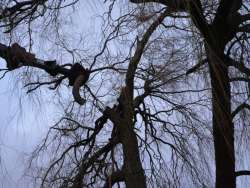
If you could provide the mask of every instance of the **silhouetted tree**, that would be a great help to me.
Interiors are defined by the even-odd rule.
[[[37,173],[42,187],[91,187],[99,186],[110,187],[116,183],[125,182],[126,187],[145,187],[149,185],[161,187],[178,187],[188,182],[191,177],[196,186],[211,186],[206,152],[201,146],[210,142],[209,124],[206,120],[209,116],[202,117],[203,113],[208,112],[210,97],[206,95],[210,89],[204,79],[197,84],[194,80],[199,77],[202,70],[210,77],[212,116],[212,133],[215,153],[216,187],[236,187],[236,177],[249,174],[249,170],[235,171],[235,146],[234,120],[246,109],[250,109],[248,103],[249,98],[248,89],[236,86],[235,82],[246,82],[240,86],[248,87],[250,71],[248,64],[249,5],[248,1],[228,0],[211,1],[207,0],[130,0],[129,6],[121,6],[125,13],[117,17],[112,14],[117,13],[118,1],[110,1],[107,13],[102,15],[104,22],[104,40],[100,45],[100,52],[91,57],[92,61],[83,63],[83,58],[67,65],[56,61],[44,61],[37,58],[38,54],[29,53],[17,43],[8,46],[0,44],[0,56],[6,60],[6,73],[23,67],[37,68],[46,72],[49,78],[39,77],[39,81],[28,83],[28,93],[44,85],[53,85],[52,89],[56,89],[68,81],[68,87],[72,86],[73,100],[83,106],[85,110],[78,114],[74,105],[68,107],[60,120],[51,128],[44,141],[33,154],[36,159],[45,151],[53,151],[48,166],[39,168]],[[0,16],[1,26],[7,34],[13,32],[25,23],[28,23],[28,32],[32,27],[32,23],[36,22],[46,27],[58,22],[59,17],[65,8],[79,5],[79,0],[66,1],[52,0],[33,1],[3,1]],[[61,45],[74,57],[78,52],[69,49],[62,40]],[[115,41],[125,48],[122,50],[116,49]],[[106,102],[115,95],[112,105]],[[248,121],[241,117],[239,123]],[[41,22],[40,17],[48,21]],[[232,111],[232,104],[236,109]]]

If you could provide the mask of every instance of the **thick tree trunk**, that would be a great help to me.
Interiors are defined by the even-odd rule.
[[[146,180],[143,168],[142,167],[141,160],[140,160],[138,143],[136,135],[133,129],[133,125],[132,121],[128,120],[129,121],[125,121],[119,125],[120,126],[120,138],[123,146],[124,160],[124,167],[125,183],[127,188],[146,188]]]
[[[213,133],[215,154],[216,176],[216,188],[236,188],[235,169],[235,164],[234,141],[234,130],[231,113],[231,100],[230,85],[228,73],[228,67],[226,64],[224,59],[217,55],[211,50],[207,50],[207,53],[209,61],[210,74],[211,78],[212,94],[212,103],[213,125]]]
[[[134,124],[133,119],[134,115],[133,102],[133,90],[129,90],[127,87],[122,89],[121,95],[119,99],[118,99],[121,110],[121,113],[120,113],[116,123],[118,134],[119,137],[123,147],[124,165],[123,169],[124,173],[126,187],[129,188],[146,188],[146,180],[143,168],[141,162],[140,158],[138,142],[136,134],[134,131]]]

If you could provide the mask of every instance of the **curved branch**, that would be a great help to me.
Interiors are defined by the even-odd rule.
[[[80,105],[83,105],[86,101],[85,99],[81,97],[80,93],[80,89],[81,87],[85,82],[84,83],[85,79],[85,75],[79,75],[76,79],[73,86],[72,91],[73,96],[75,101]]]
[[[80,94],[80,87],[84,85],[87,81],[89,77],[90,72],[87,71],[83,66],[78,63],[77,63],[73,65],[69,68],[65,68],[64,64],[61,66],[56,63],[56,61],[47,61],[41,60],[36,58],[34,54],[28,52],[22,47],[15,43],[10,47],[6,46],[5,45],[0,43],[0,57],[1,57],[6,60],[8,70],[14,70],[19,68],[23,66],[35,67],[41,69],[45,71],[50,75],[54,77],[58,75],[58,74],[62,74],[62,79],[67,78],[65,77],[69,78],[69,85],[73,85],[72,93],[75,101],[79,104],[82,105],[85,103],[85,99],[82,98]],[[60,78],[59,81],[63,81]],[[50,83],[55,82],[53,81],[51,82],[47,82]]]
[[[240,105],[232,112],[232,117],[234,118],[241,110],[246,109],[250,110],[250,105],[245,103],[244,103]]]

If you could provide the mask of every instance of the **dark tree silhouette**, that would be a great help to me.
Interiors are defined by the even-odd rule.
[[[54,61],[44,61],[36,58],[37,55],[27,51],[16,43],[10,46],[0,44],[0,56],[6,60],[6,71],[12,71],[25,66],[43,70],[55,79],[54,81],[29,83],[36,86],[28,91],[32,91],[43,85],[54,85],[54,90],[68,78],[69,86],[73,86],[73,92],[74,100],[82,105],[87,105],[85,100],[80,96],[81,88],[93,99],[91,105],[100,111],[94,115],[94,126],[84,126],[71,116],[62,118],[51,130],[56,130],[58,139],[57,148],[61,149],[59,154],[41,174],[41,183],[42,187],[52,186],[77,188],[102,184],[107,188],[119,182],[125,182],[126,187],[130,188],[147,186],[153,178],[146,174],[143,162],[150,163],[152,173],[154,177],[159,178],[155,169],[162,169],[161,162],[169,152],[172,157],[174,183],[168,181],[168,177],[159,177],[163,183],[155,182],[156,186],[178,187],[183,163],[188,167],[198,186],[205,186],[206,182],[201,174],[202,170],[194,164],[198,155],[192,147],[200,144],[194,141],[188,142],[188,135],[192,135],[198,138],[208,135],[199,133],[201,127],[189,126],[195,124],[202,126],[204,122],[198,120],[197,115],[189,110],[209,105],[203,99],[187,101],[186,92],[192,97],[194,92],[203,93],[207,88],[192,90],[185,88],[185,80],[202,70],[208,69],[211,87],[212,125],[216,174],[215,187],[220,188],[226,187],[231,188],[236,187],[236,178],[243,175],[249,175],[249,170],[235,171],[235,132],[234,119],[240,115],[246,109],[250,109],[248,104],[249,96],[248,91],[244,91],[243,98],[236,102],[235,82],[245,82],[248,88],[250,72],[248,66],[249,52],[248,47],[249,39],[249,2],[236,0],[131,0],[127,3],[141,7],[140,15],[136,14],[136,7],[111,23],[112,12],[117,1],[111,1],[107,16],[107,25],[112,25],[113,29],[104,42],[100,52],[96,54],[88,67],[81,64],[60,64]],[[21,25],[26,22],[30,23],[42,17],[48,17],[54,13],[55,20],[60,12],[66,7],[75,6],[80,1],[74,0],[63,2],[59,0],[53,1],[48,0],[36,1],[23,1],[3,2],[0,16],[1,26],[7,33],[11,32]],[[117,104],[110,106],[105,106],[97,95],[87,83],[94,74],[104,71],[112,71],[123,75],[123,83],[116,98]],[[130,44],[129,55],[121,61],[111,62],[98,67],[97,59],[101,56],[112,56],[109,49],[109,42],[125,35],[133,34],[133,27],[142,29]],[[172,44],[172,48],[165,51],[162,47],[167,37],[161,34],[162,30],[180,31],[182,38],[176,40]],[[184,58],[189,55],[187,42],[193,44],[195,40],[201,45],[195,44],[193,48],[198,48],[192,54],[201,55],[200,61],[191,68]],[[103,145],[97,142],[97,136],[111,123],[110,137]],[[46,150],[52,131],[50,131],[41,147],[34,153],[38,156],[41,151]],[[182,123],[170,123],[178,120],[177,116],[168,119],[172,112],[183,114]],[[172,85],[184,88],[183,92],[175,89],[170,91],[165,88]],[[159,143],[164,144],[171,149],[166,149],[165,156],[160,150]],[[114,154],[114,150],[120,146],[121,160],[116,159],[118,154]],[[75,141],[68,145],[61,148],[65,134],[68,139],[64,142]],[[156,7],[151,13],[144,10],[149,6]],[[164,54],[163,59],[171,63],[162,63],[160,55]],[[159,65],[154,64],[154,57],[159,61]],[[148,159],[144,159],[143,153],[148,153]],[[185,45],[182,52],[182,43],[177,40],[182,40]],[[157,143],[152,150],[150,143]],[[182,159],[182,165],[178,164],[177,159]],[[141,122],[144,128],[137,129]],[[165,109],[161,107],[161,102],[165,104]],[[169,142],[164,136],[173,139]],[[177,32],[171,36],[179,37]],[[207,131],[207,127],[203,126],[202,130]],[[159,157],[155,154],[155,150],[159,152]],[[166,19],[170,19],[171,24],[167,23]],[[129,31],[122,31],[125,26]],[[180,127],[184,129],[183,134]],[[161,128],[156,127],[161,124]]]

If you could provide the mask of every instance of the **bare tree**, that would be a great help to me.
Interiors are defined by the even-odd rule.
[[[110,1],[108,13],[103,15],[106,26],[104,30],[104,39],[100,52],[93,56],[92,61],[88,66],[79,63],[69,64],[60,64],[55,61],[44,61],[37,58],[35,54],[28,52],[16,43],[9,46],[1,44],[0,49],[0,56],[6,60],[7,67],[6,71],[12,71],[25,66],[43,70],[54,79],[29,83],[29,91],[33,91],[44,85],[53,85],[54,90],[68,79],[75,102],[85,107],[85,115],[75,115],[75,109],[69,108],[58,122],[50,130],[42,145],[34,153],[34,160],[39,158],[44,151],[52,150],[53,155],[47,168],[38,168],[38,178],[42,186],[74,187],[99,186],[109,187],[124,181],[127,187],[147,187],[145,185],[178,187],[185,183],[191,178],[197,186],[208,186],[212,184],[209,179],[210,167],[203,145],[211,142],[209,123],[206,121],[209,116],[202,118],[202,113],[209,112],[210,98],[208,94],[210,88],[203,79],[198,88],[194,79],[198,78],[191,73],[203,72],[210,76],[212,112],[212,133],[214,145],[216,174],[216,187],[236,187],[236,177],[249,174],[249,170],[235,171],[235,145],[234,120],[241,114],[243,109],[249,109],[248,98],[248,91],[236,86],[235,82],[246,82],[246,88],[249,82],[248,55],[248,42],[249,22],[248,1],[234,0],[230,1],[170,0],[160,1],[148,0],[129,0],[139,6],[126,7],[126,13],[113,20],[113,14],[117,1]],[[74,6],[80,2],[76,1],[61,2],[63,1],[9,1],[3,2],[0,19],[5,32],[11,32],[17,27],[25,22],[31,23],[41,17],[47,18],[49,24],[57,19],[64,8]],[[116,50],[117,55],[113,55],[111,43],[115,41],[127,42],[126,48],[123,52]],[[105,91],[105,80],[103,76],[111,81],[115,82],[119,89],[113,88],[111,93]],[[115,93],[115,104],[107,105],[106,100]],[[95,88],[91,88],[91,82],[96,79]],[[169,166],[167,160],[170,155],[171,162]],[[236,106],[234,111],[230,110],[232,105]],[[243,118],[239,118],[242,123],[247,122]],[[116,79],[120,79],[122,83],[118,84]],[[146,171],[149,164],[149,173]],[[198,63],[192,66],[196,60]]]

